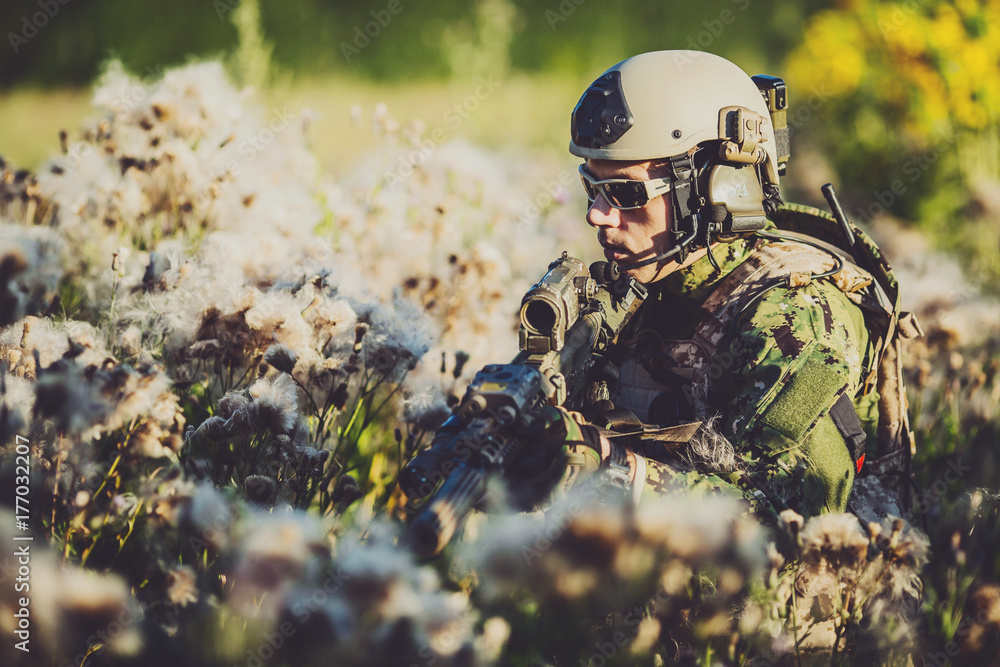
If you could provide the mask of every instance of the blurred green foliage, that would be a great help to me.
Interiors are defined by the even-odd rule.
[[[698,3],[655,3],[627,0],[610,5],[586,0],[494,0],[485,2],[385,0],[356,3],[345,0],[262,0],[261,15],[265,35],[274,46],[274,63],[283,71],[304,74],[347,73],[380,80],[439,79],[454,73],[455,54],[472,43],[489,52],[489,43],[509,31],[509,65],[524,72],[557,71],[589,76],[634,53],[665,48],[699,48],[741,59],[747,66],[773,67],[799,39],[798,29],[805,16],[821,4],[815,0],[710,0]],[[0,49],[0,84],[89,85],[109,55],[118,55],[130,70],[138,72],[181,64],[191,56],[210,57],[234,50],[239,39],[230,16],[240,0],[148,0],[140,3],[121,0],[50,0],[58,9],[53,17],[37,16],[46,0],[6,0],[0,7],[0,27],[8,45]]]
[[[805,24],[800,45],[789,55],[784,68],[791,90],[815,102],[808,108],[791,106],[790,125],[832,163],[842,182],[856,194],[849,213],[864,223],[883,213],[918,222],[935,236],[938,245],[966,254],[972,271],[985,285],[997,279],[996,257],[998,237],[994,220],[1000,212],[997,202],[1000,163],[1000,3],[996,0],[839,0],[834,8],[816,12]]]

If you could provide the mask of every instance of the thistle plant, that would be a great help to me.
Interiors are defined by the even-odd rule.
[[[250,91],[237,91],[218,64],[202,62],[141,80],[111,64],[94,93],[99,117],[61,140],[62,151],[35,174],[0,162],[0,477],[6,488],[16,487],[15,435],[30,441],[32,522],[39,587],[31,597],[45,661],[64,664],[175,661],[222,666],[255,660],[288,664],[587,664],[891,664],[951,647],[971,663],[988,664],[997,657],[999,524],[994,476],[998,361],[988,331],[996,304],[975,292],[968,300],[925,289],[914,304],[930,335],[905,353],[917,433],[918,513],[911,524],[892,518],[864,526],[852,515],[784,516],[778,528],[768,528],[723,498],[671,498],[635,507],[600,501],[587,486],[542,516],[507,513],[498,489],[444,556],[417,563],[399,536],[408,501],[394,485],[399,469],[451,412],[476,369],[514,356],[519,298],[560,249],[574,251],[583,202],[557,190],[534,218],[523,213],[561,163],[530,164],[450,140],[418,165],[406,162],[429,131],[422,123],[395,120],[383,105],[370,114],[372,147],[344,179],[323,176],[305,141],[305,113],[255,106]],[[0,662],[20,665],[8,626],[0,622]],[[893,249],[904,258],[926,255],[919,242]],[[272,135],[247,159],[240,146],[253,146],[267,127]],[[15,604],[5,583],[0,589],[0,611]],[[0,542],[14,520],[0,510]],[[919,274],[919,261],[893,262]]]

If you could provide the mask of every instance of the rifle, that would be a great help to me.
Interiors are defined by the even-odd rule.
[[[646,297],[646,288],[626,275],[619,275],[616,266],[596,261],[588,273],[583,261],[564,254],[549,265],[547,272],[524,296],[520,310],[519,353],[509,364],[489,364],[476,374],[460,403],[434,436],[430,446],[418,453],[401,471],[398,484],[410,500],[426,500],[409,524],[407,538],[413,551],[420,556],[434,556],[448,544],[465,515],[484,497],[489,476],[502,475],[520,458],[529,438],[529,427],[545,405],[576,409],[607,397],[606,383],[591,382],[591,370],[597,365]]]

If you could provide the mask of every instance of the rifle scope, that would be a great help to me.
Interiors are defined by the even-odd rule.
[[[531,354],[543,354],[563,347],[568,329],[579,317],[581,306],[587,304],[596,295],[597,283],[590,276],[586,265],[578,259],[570,257],[564,252],[562,256],[550,264],[548,271],[538,283],[530,289],[523,299],[521,308],[520,349]]]

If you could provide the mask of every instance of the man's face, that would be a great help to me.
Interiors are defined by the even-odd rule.
[[[600,194],[591,205],[587,214],[587,222],[598,230],[598,239],[608,260],[626,264],[647,259],[670,249],[672,245],[669,232],[672,217],[669,194],[654,198],[638,209],[622,210],[614,208]],[[617,178],[637,180],[646,180],[667,176],[664,169],[650,171],[651,161],[631,162],[589,159],[585,168],[597,180]],[[627,271],[627,273],[641,283],[649,283],[664,277],[681,266],[671,259]]]

